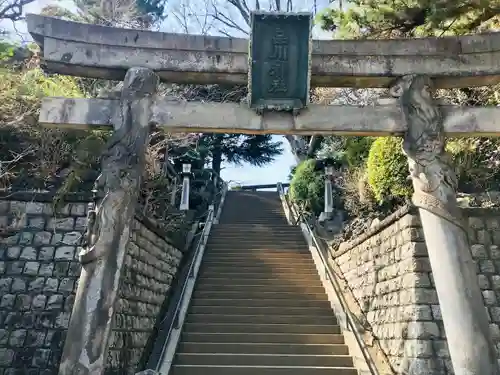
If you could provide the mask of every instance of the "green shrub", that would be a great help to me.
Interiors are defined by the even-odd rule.
[[[339,136],[329,136],[324,139],[321,146],[315,155],[319,158],[331,158],[341,163],[350,168],[364,166],[372,143],[376,138],[372,137],[352,136],[347,137]]]
[[[0,38],[0,62],[5,61],[14,56],[14,53],[17,46],[14,44],[10,42],[4,40]]]
[[[76,186],[88,181],[91,185],[96,176],[100,151],[108,136],[107,131],[87,131],[81,130],[69,131],[58,129],[45,129],[37,126],[41,99],[47,96],[68,97],[84,97],[75,78],[56,75],[45,75],[39,68],[15,70],[6,68],[0,68],[0,156],[4,164],[4,173],[0,175],[0,188],[28,189],[33,188],[60,188],[62,194],[67,191],[77,191]]]
[[[376,138],[368,137],[357,136],[355,137],[347,137],[345,144],[345,157],[344,155],[345,163],[350,167],[358,167],[365,164],[372,144]]]
[[[472,193],[498,189],[500,181],[500,141],[495,138],[486,138],[463,138],[447,140],[446,150],[450,155],[458,181],[458,192]],[[371,146],[367,162],[368,182],[375,197],[380,203],[396,198],[405,198],[410,196],[412,192],[411,183],[408,179],[407,161],[401,150],[401,138],[389,137],[385,138],[378,138]]]
[[[483,138],[466,138],[450,139],[447,141],[446,150],[451,154],[458,181],[458,189],[460,192],[469,193],[481,192],[491,190],[497,190],[500,183],[500,140],[497,138]]]
[[[367,161],[368,184],[373,192],[376,199],[381,203],[396,198],[403,198],[411,196],[412,192],[411,181],[407,180],[409,175],[406,158],[402,152],[401,147],[402,139],[394,137],[380,137],[375,140],[371,146]]]
[[[312,159],[301,162],[295,169],[290,185],[290,196],[293,202],[307,211],[318,215],[323,211],[324,203],[324,172],[316,169],[316,160]]]

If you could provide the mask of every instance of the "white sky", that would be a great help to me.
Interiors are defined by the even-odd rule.
[[[201,12],[208,8],[206,4],[216,3],[219,9],[223,10],[230,17],[239,24],[244,24],[240,14],[223,0],[173,0],[168,2],[168,12],[169,16],[159,29],[166,32],[185,32],[187,25],[188,33],[201,34],[200,25],[203,18]],[[228,165],[223,166],[222,177],[227,181],[232,181],[242,184],[267,184],[287,181],[290,170],[296,163],[288,142],[282,137],[274,136],[275,140],[282,140],[285,151],[270,165],[258,168],[246,164],[240,167]],[[43,7],[52,4],[71,9],[75,7],[71,0],[37,0],[23,8],[25,13],[39,13]],[[14,25],[9,21],[0,21],[0,28],[11,31],[13,37],[26,41],[31,39],[28,33],[24,21],[19,21]],[[307,5],[312,2],[305,0],[294,0],[294,11],[313,11],[313,6]],[[317,26],[313,30],[313,34],[316,39],[331,39],[331,33],[323,32]],[[218,31],[222,26],[218,24],[212,24],[208,31],[209,34],[222,35]],[[317,0],[316,9],[321,10],[328,6],[328,0]],[[180,14],[189,14],[183,18],[188,20],[183,28],[178,19]],[[234,31],[230,34],[239,37],[246,37],[243,33]],[[262,10],[266,8],[266,1],[261,1]]]

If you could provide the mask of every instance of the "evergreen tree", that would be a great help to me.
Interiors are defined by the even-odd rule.
[[[110,26],[124,26],[128,23],[130,24],[126,26],[138,26],[142,28],[149,28],[156,23],[165,19],[165,8],[166,0],[127,0],[123,1],[117,0],[75,0],[76,12],[73,12],[56,4],[46,6],[42,10],[42,14],[50,16],[63,18],[75,21],[96,24],[102,24]]]
[[[498,29],[499,28],[500,0],[357,0],[348,1],[347,10],[327,9],[318,16],[324,29],[338,32],[339,37],[365,37],[386,38],[401,37],[459,35]]]
[[[135,3],[139,14],[145,15],[151,18],[152,24],[157,22],[162,21],[166,18],[165,12],[165,8],[166,0],[136,0]]]
[[[203,134],[200,140],[200,147],[209,150],[209,155],[212,168],[216,173],[220,174],[222,162],[225,162],[240,165],[245,162],[257,166],[262,166],[271,163],[275,157],[282,154],[281,142],[274,142],[271,135],[256,135],[226,134]]]
[[[446,36],[470,34],[498,30],[500,23],[500,0],[377,0],[351,0],[343,10],[328,9],[319,16],[323,28],[335,32],[340,38],[377,38],[381,39],[432,36]],[[463,192],[483,191],[498,185],[500,181],[500,168],[497,162],[500,148],[500,140],[483,137],[475,138],[448,139],[447,149],[452,153],[459,182],[459,190]],[[453,104],[474,106],[479,105],[498,105],[500,88],[496,85],[485,88],[466,88],[447,90],[442,90],[436,94],[444,97]]]
[[[198,147],[201,155],[206,155],[205,159],[211,163],[212,168],[216,173],[220,174],[221,166],[223,162],[239,165],[246,163],[257,166],[262,166],[272,162],[276,156],[281,155],[283,151],[282,147],[282,142],[274,142],[271,135],[215,134],[217,133],[205,133],[200,136]],[[247,86],[241,86],[228,87],[215,84],[211,85],[191,85],[170,85],[166,94],[188,101],[225,102],[241,103],[247,97]]]

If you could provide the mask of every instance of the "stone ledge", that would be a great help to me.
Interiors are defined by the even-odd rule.
[[[416,207],[410,204],[407,204],[388,216],[363,234],[350,241],[344,242],[340,245],[339,249],[332,254],[333,257],[336,258],[342,255],[351,250],[355,247],[359,245],[380,232],[408,214],[417,214],[417,210]]]
[[[182,252],[183,251],[177,248],[177,247],[162,228],[147,217],[141,212],[136,210],[135,217],[137,220],[149,230],[165,241],[167,243],[176,249]]]
[[[56,195],[56,192],[50,192],[18,191],[0,190],[0,200],[9,201],[22,201],[46,203],[52,203]],[[92,193],[81,192],[79,193],[70,193],[64,194],[64,203],[84,203],[92,201]]]
[[[36,14],[27,14],[27,20],[30,33],[36,36],[42,36],[79,42],[137,48],[144,47],[156,49],[173,49],[203,52],[207,51],[218,52],[248,53],[248,39],[213,36],[169,33],[112,27],[75,22]],[[500,51],[500,33],[492,32],[472,35],[405,39],[367,40],[313,40],[313,54],[318,55],[338,54],[357,55],[390,56],[424,55],[433,56],[440,55],[482,53]]]
[[[461,209],[465,216],[469,217],[486,216],[492,216],[496,217],[500,216],[500,208],[498,207],[467,207]]]

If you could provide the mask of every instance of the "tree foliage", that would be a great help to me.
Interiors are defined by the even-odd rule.
[[[198,145],[199,149],[206,159],[207,162],[211,163],[213,169],[219,174],[221,170],[221,164],[226,163],[239,165],[246,163],[257,166],[263,166],[270,163],[283,152],[282,142],[274,141],[271,135],[254,135],[232,134],[203,133],[199,138]],[[213,85],[170,85],[163,94],[173,96],[188,101],[231,102],[239,103],[246,98],[247,92],[247,87],[243,86],[227,87],[229,86]]]
[[[459,35],[499,28],[500,0],[382,0],[378,1],[368,0],[353,0],[348,2],[347,10],[334,9],[330,8],[322,12],[318,17],[323,27],[327,30],[336,31],[340,37],[383,38],[423,36]]]
[[[324,29],[334,32],[337,38],[378,39],[471,34],[499,29],[500,1],[468,0],[383,0],[379,1],[365,0],[351,0],[341,9],[328,8],[317,16]],[[333,155],[343,162],[345,168],[343,188],[345,200],[351,202],[355,193],[354,201],[363,201],[362,196],[368,197],[372,194],[376,201],[375,208],[387,203],[400,201],[411,194],[411,184],[408,180],[407,162],[400,148],[400,140],[393,138],[364,139],[336,137],[327,137],[318,154],[323,157]],[[500,181],[500,167],[499,162],[500,142],[497,138],[477,137],[447,140],[447,150],[452,156],[459,183],[459,191],[469,193],[498,188]],[[499,105],[499,86],[488,87],[439,90],[435,93],[438,98],[451,104],[475,106],[482,105]],[[355,95],[354,102],[358,104],[367,104],[361,95]],[[345,104],[351,104],[352,91],[348,93]],[[366,186],[371,190],[370,195],[363,191]],[[367,93],[373,90],[362,90]]]
[[[107,132],[97,131],[92,132],[82,131],[67,132],[55,129],[43,129],[37,126],[37,120],[41,99],[46,96],[73,97],[84,97],[77,80],[71,77],[54,75],[48,77],[38,68],[15,71],[4,67],[0,72],[0,144],[2,167],[0,183],[2,188],[34,188],[43,189],[58,188],[79,190],[74,186],[86,179],[80,171],[90,172],[95,169],[100,149],[107,138]],[[94,173],[89,173],[88,178],[92,182],[96,177]]]
[[[412,191],[411,183],[408,179],[408,170],[406,158],[403,154],[401,150],[402,139],[395,137],[380,137],[375,140],[370,148],[367,163],[367,172],[368,182],[373,192],[376,199],[381,203],[387,200],[409,197]]]
[[[316,160],[312,159],[308,159],[300,163],[297,167],[292,170],[292,177],[290,185],[290,197],[296,204],[304,210],[319,215],[323,209],[324,205],[324,185],[325,181],[324,172],[317,169],[316,164]]]
[[[212,167],[216,173],[220,174],[222,162],[240,165],[245,162],[257,166],[263,166],[272,162],[276,156],[282,154],[281,142],[274,142],[271,135],[252,135],[230,134],[203,134],[200,138],[200,144],[201,148],[207,150],[207,156],[210,160]]]

